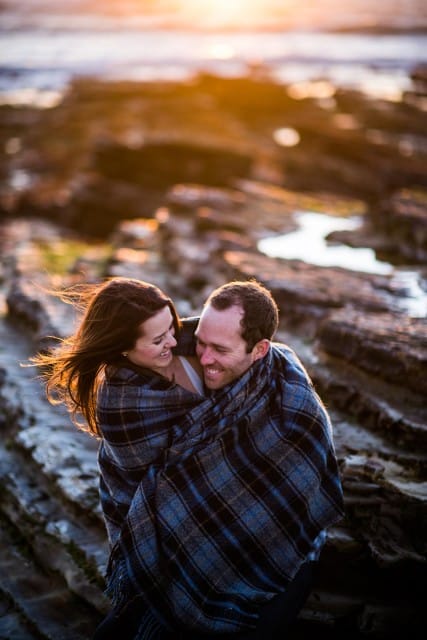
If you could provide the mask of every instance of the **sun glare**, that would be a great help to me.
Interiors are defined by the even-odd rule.
[[[211,45],[208,51],[209,58],[220,60],[228,60],[232,58],[235,54],[234,48],[230,45],[226,43],[219,42]]]
[[[266,14],[274,12],[274,8],[278,6],[277,0],[186,0],[182,3],[184,11],[196,20],[210,26],[230,26],[234,27],[251,25],[255,26],[265,18]],[[281,0],[280,5],[287,4],[290,0]]]

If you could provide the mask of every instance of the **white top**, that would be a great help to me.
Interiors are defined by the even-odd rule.
[[[191,382],[197,391],[200,395],[204,395],[204,389],[202,380],[196,370],[193,368],[188,359],[182,356],[178,356],[178,357],[184,368],[186,373],[188,376]]]

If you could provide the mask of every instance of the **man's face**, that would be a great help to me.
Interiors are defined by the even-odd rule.
[[[265,350],[260,351],[259,344],[269,341],[260,341],[249,354],[246,350],[247,345],[242,337],[240,322],[244,312],[241,307],[235,306],[219,311],[208,305],[203,311],[196,330],[197,344],[196,351],[203,369],[205,385],[210,389],[219,389],[242,375],[254,362],[265,354]]]

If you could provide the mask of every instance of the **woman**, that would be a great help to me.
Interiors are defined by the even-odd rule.
[[[172,352],[177,343],[175,335],[180,330],[180,323],[172,301],[157,287],[139,280],[122,278],[113,278],[100,285],[89,285],[64,293],[62,298],[69,303],[77,296],[79,300],[78,306],[85,308],[85,314],[75,334],[62,342],[60,347],[48,354],[40,354],[33,360],[36,364],[49,367],[46,375],[48,398],[54,402],[65,402],[78,426],[96,436],[102,436],[102,422],[97,415],[98,393],[113,375],[124,368],[128,370],[148,369],[170,382],[176,383],[192,393],[202,394],[202,387],[200,376],[200,367],[196,358],[175,357]],[[84,417],[86,425],[78,422],[78,413]]]
[[[172,301],[157,287],[136,279],[114,278],[99,285],[87,285],[63,294],[61,298],[70,303],[77,297],[85,312],[76,333],[62,342],[55,350],[37,356],[32,361],[44,370],[48,397],[52,403],[64,402],[78,427],[101,439],[99,454],[101,501],[111,549],[119,538],[121,527],[145,468],[163,454],[170,440],[177,417],[177,405],[181,415],[200,402],[203,389],[198,360],[194,357],[175,356],[172,351],[176,344],[181,324]],[[141,615],[141,602],[137,603],[134,617],[130,607],[120,621],[114,613],[98,630],[95,638],[117,637],[116,621],[119,622],[121,638],[125,638],[127,624],[129,638],[133,637]],[[174,387],[173,409],[168,408],[168,389]],[[160,422],[155,418],[161,409],[165,414]],[[131,449],[121,446],[131,442]]]

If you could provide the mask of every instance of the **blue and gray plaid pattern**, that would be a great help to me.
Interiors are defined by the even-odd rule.
[[[121,368],[106,382],[100,394],[99,420],[104,439],[100,447],[101,497],[112,547],[108,575],[109,590],[115,603],[120,603],[138,593],[143,594],[148,608],[163,625],[170,629],[190,629],[208,633],[222,633],[247,629],[255,626],[258,607],[284,589],[313,551],[324,530],[343,516],[343,501],[329,418],[302,365],[292,350],[283,345],[272,344],[267,356],[257,362],[237,381],[203,399],[173,384],[165,394],[166,382],[145,374]]]

